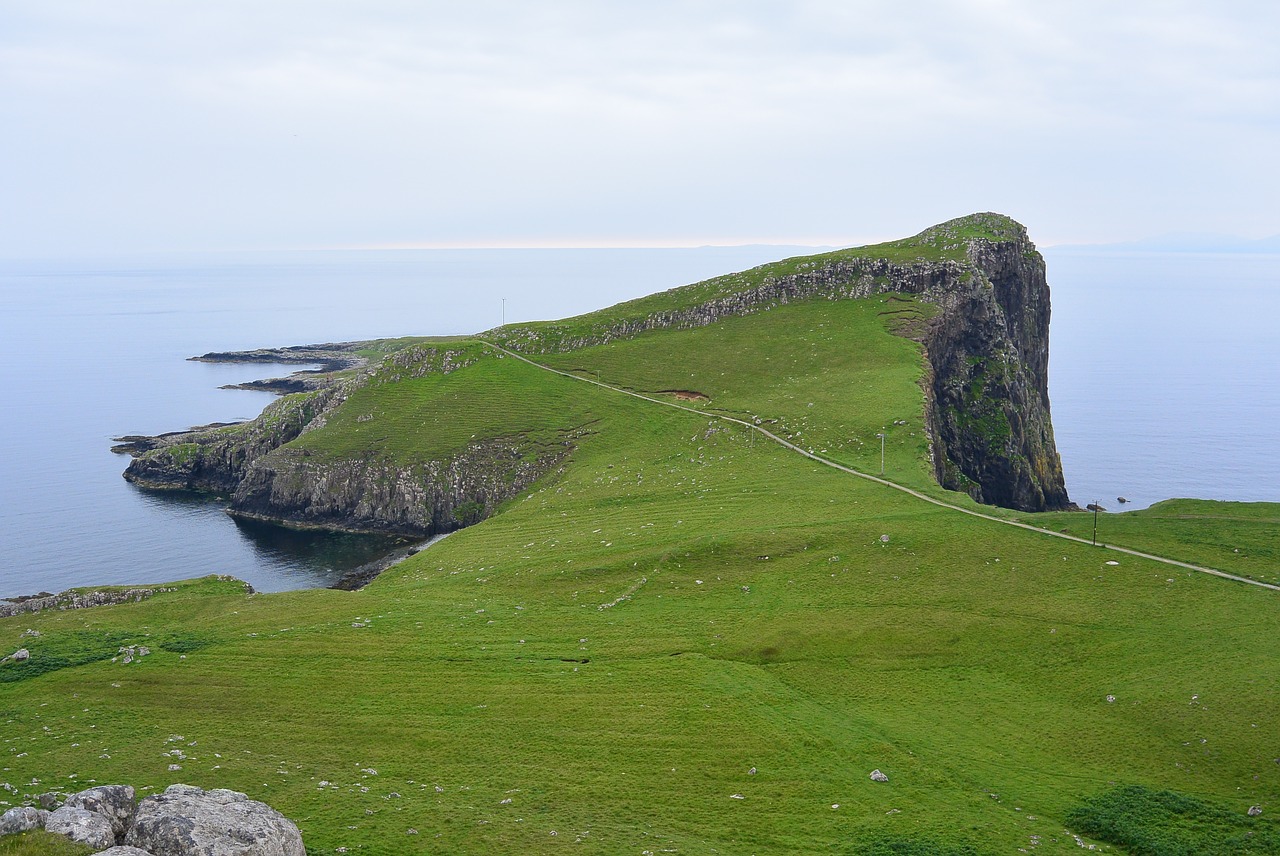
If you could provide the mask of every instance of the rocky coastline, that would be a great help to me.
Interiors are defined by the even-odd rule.
[[[1049,300],[1044,261],[1020,224],[999,214],[976,214],[936,226],[901,244],[900,253],[832,253],[737,274],[689,287],[709,297],[684,307],[628,317],[625,312],[601,313],[599,324],[510,325],[484,335],[505,348],[531,354],[573,350],[662,328],[689,329],[803,299],[849,299],[896,293],[913,295],[937,307],[930,321],[906,333],[921,343],[925,358],[925,419],[936,480],[945,487],[966,492],[977,501],[1029,512],[1071,509],[1053,436],[1047,387]],[[519,436],[480,439],[437,459],[408,461],[361,455],[324,455],[292,441],[325,425],[330,415],[373,379],[386,382],[450,373],[479,360],[478,349],[461,344],[415,344],[393,352],[371,367],[358,352],[374,343],[354,342],[207,354],[194,359],[223,362],[320,364],[321,368],[257,384],[255,388],[289,392],[248,423],[209,426],[153,437],[123,437],[115,448],[135,456],[123,476],[134,484],[149,488],[205,491],[228,498],[230,514],[298,527],[396,535],[421,540],[472,524],[558,467],[574,447],[575,435],[541,445]]]
[[[294,372],[286,377],[255,380],[237,384],[223,385],[223,389],[240,389],[272,392],[280,395],[317,390],[327,386],[335,373],[365,367],[369,361],[357,351],[373,344],[367,341],[341,342],[227,352],[212,352],[189,358],[191,361],[217,363],[300,364],[316,366]]]
[[[115,449],[135,456],[123,476],[132,483],[150,489],[200,491],[227,498],[230,515],[295,527],[398,536],[420,540],[446,533],[483,519],[499,504],[523,490],[560,464],[572,447],[575,437],[567,436],[555,444],[538,443],[521,436],[475,440],[463,448],[436,459],[402,462],[378,458],[329,457],[289,446],[291,441],[326,424],[329,415],[373,379],[391,381],[451,373],[475,361],[474,350],[416,344],[386,356],[376,367],[352,364],[308,381],[315,388],[273,401],[257,419],[238,424],[209,426],[151,437],[121,437]],[[273,362],[282,350],[301,360],[315,358],[319,345],[301,349],[267,349],[244,353],[244,362]],[[322,346],[342,355],[368,343],[357,342]],[[236,360],[239,354],[212,354],[205,359]]]

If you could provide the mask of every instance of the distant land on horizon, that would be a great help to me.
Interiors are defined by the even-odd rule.
[[[1123,252],[1201,253],[1234,253],[1267,254],[1280,253],[1280,234],[1258,239],[1247,239],[1236,236],[1196,233],[1172,233],[1137,240],[1112,243],[1102,243],[1046,245],[1042,248],[1054,252],[1084,253],[1100,251]]]

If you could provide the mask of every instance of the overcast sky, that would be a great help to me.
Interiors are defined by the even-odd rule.
[[[962,0],[923,2],[688,0],[683,2],[300,0],[4,0],[0,13],[0,256],[122,251],[390,246],[657,246],[753,243],[847,244],[911,234],[935,222],[974,211],[996,210],[1021,220],[1040,244],[1121,241],[1172,232],[1208,232],[1260,237],[1280,232],[1280,5],[1273,2],[1133,2]]]

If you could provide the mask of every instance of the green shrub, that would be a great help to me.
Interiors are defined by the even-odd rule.
[[[1110,790],[1088,800],[1067,814],[1067,824],[1078,832],[1124,848],[1134,856],[1229,856],[1233,854],[1280,854],[1280,827],[1273,821],[1224,808],[1196,798],[1165,790],[1158,791],[1139,785],[1127,785]]]

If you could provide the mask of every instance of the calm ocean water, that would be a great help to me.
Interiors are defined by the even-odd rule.
[[[0,597],[87,584],[154,582],[213,573],[233,573],[265,591],[324,585],[384,550],[377,539],[298,532],[232,521],[217,501],[136,490],[119,477],[128,460],[107,451],[113,435],[158,433],[203,423],[252,418],[271,396],[217,387],[277,373],[263,367],[192,363],[185,358],[208,351],[416,334],[476,332],[499,324],[505,297],[507,321],[561,317],[799,252],[795,248],[750,247],[677,250],[524,250],[325,252],[203,258],[158,258],[88,262],[0,262],[0,395],[6,416],[0,425]],[[1115,496],[1127,496],[1137,508],[1173,496],[1280,501],[1280,335],[1280,259],[1274,256],[1093,254],[1047,251],[1054,302],[1051,348],[1051,393],[1055,426],[1072,499],[1115,507]]]

